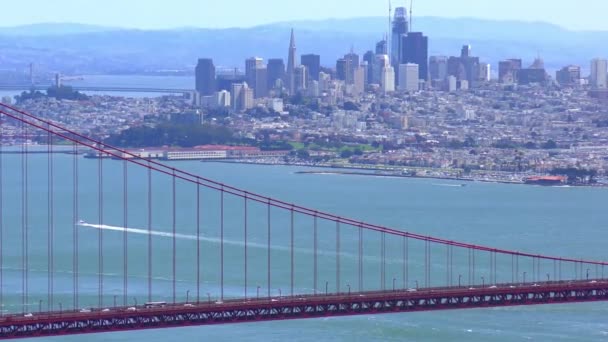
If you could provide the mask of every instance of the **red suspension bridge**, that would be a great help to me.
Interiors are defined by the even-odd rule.
[[[369,314],[599,301],[608,301],[608,280],[604,278],[605,262],[552,257],[492,248],[415,234],[330,214],[236,188],[155,161],[143,159],[13,107],[0,104],[0,332],[0,338],[49,336],[172,327]],[[81,149],[94,149],[102,159],[82,160]],[[33,137],[46,143],[43,147],[28,144]]]

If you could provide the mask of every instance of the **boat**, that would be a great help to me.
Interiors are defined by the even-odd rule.
[[[85,221],[81,219],[81,220],[78,221],[78,224],[86,224],[86,221]]]

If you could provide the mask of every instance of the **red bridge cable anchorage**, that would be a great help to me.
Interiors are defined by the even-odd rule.
[[[450,242],[447,240],[425,236],[419,234],[409,233],[389,228],[340,217],[327,213],[316,211],[318,218],[350,225],[354,225],[367,230],[382,231],[390,235],[405,236],[418,240],[431,242],[444,245]],[[126,151],[119,149],[68,130],[53,124],[51,125],[69,134],[90,142],[81,141],[71,136],[57,132],[55,134],[65,139],[76,141],[82,145],[104,153],[119,159],[125,159],[125,155],[130,162],[142,166],[146,166],[141,162],[142,158]],[[219,190],[223,188],[224,192],[239,197],[244,197],[244,190],[232,187],[204,178],[180,170],[176,170],[177,174],[176,177],[185,181],[193,183],[199,183],[203,186],[210,189]],[[266,203],[271,202],[272,206],[283,209],[289,210],[293,207],[295,212],[310,216],[314,216],[315,212],[314,210],[284,202],[260,195],[249,193],[250,200],[262,203]],[[457,242],[453,242],[454,246],[462,248],[471,248],[475,250],[488,252],[493,251],[500,254],[517,255],[524,257],[537,257],[537,255],[500,249],[496,249],[470,244]],[[161,163],[150,161],[151,167],[154,171],[165,174],[171,175],[171,168]],[[555,257],[543,256],[542,258],[546,260],[559,260],[572,263],[578,260]],[[595,265],[608,265],[606,262],[590,261],[586,264]],[[44,130],[45,128],[38,124],[28,121],[25,122],[29,125]],[[0,112],[8,116],[20,120],[17,116],[6,111],[2,110]],[[23,112],[27,116],[39,122],[46,122],[45,120],[39,119],[30,114]],[[12,107],[0,104],[0,106],[12,110],[22,113],[21,111]]]

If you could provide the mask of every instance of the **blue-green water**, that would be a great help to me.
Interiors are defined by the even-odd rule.
[[[301,168],[186,162],[174,165],[222,182],[337,214],[432,236],[520,251],[588,259],[607,259],[606,250],[608,213],[605,209],[608,192],[604,189],[578,188],[548,188],[510,185],[471,183],[463,188],[454,183],[434,180],[295,174]],[[403,314],[190,328],[57,338],[68,341],[110,341],[223,340],[360,341],[379,340],[414,341],[608,341],[607,304],[586,304],[412,314]],[[71,156],[55,156],[54,200],[55,242],[55,304],[71,305],[73,230]],[[28,200],[30,215],[30,304],[35,312],[40,298],[46,303],[47,280],[46,243],[47,225],[47,156],[33,155],[29,159],[31,196]],[[3,159],[5,276],[4,292],[8,309],[19,310],[21,281],[20,259],[21,207],[18,156],[5,155]],[[177,182],[176,228],[183,238],[178,239],[177,296],[183,301],[189,289],[191,299],[195,291],[195,241],[190,238],[195,234],[195,188]],[[203,284],[200,296],[217,295],[219,279],[218,258],[219,194],[201,189]],[[243,296],[242,200],[226,196],[226,296]],[[249,204],[249,295],[255,295],[257,285],[266,293],[266,208],[260,205]],[[97,238],[100,231],[89,227],[78,227],[80,251],[80,308],[97,304]],[[288,249],[289,233],[289,214],[272,210],[272,267],[271,294],[286,293],[289,287]],[[122,304],[123,278],[123,232],[104,230],[104,305],[111,305],[114,294]],[[104,225],[120,227],[124,225],[123,204],[123,163],[104,160]],[[129,304],[135,296],[141,302],[147,299],[147,235],[130,232],[129,237]],[[312,292],[312,219],[296,216],[296,292]],[[171,300],[171,239],[154,235],[153,300]],[[128,227],[147,229],[147,178],[145,172],[129,166]],[[80,218],[95,225],[99,220],[97,209],[97,161],[80,159]],[[319,288],[324,290],[325,282],[335,291],[335,226],[319,221]],[[153,179],[153,230],[170,233],[172,227],[171,182],[156,174]],[[346,226],[342,228],[342,292],[348,284],[356,285],[356,229]],[[377,255],[380,238],[372,233],[365,235],[365,290],[378,288],[379,260],[371,255]],[[387,284],[395,278],[401,287],[400,241],[388,242]],[[424,281],[421,265],[423,246],[412,243],[408,288],[415,280]],[[434,284],[445,283],[444,258],[440,249],[433,250]],[[480,255],[477,277],[486,274],[489,262]],[[512,273],[500,273],[498,281],[511,281]],[[455,255],[456,263],[465,264],[465,253]],[[543,265],[543,273],[552,272],[552,265]],[[453,271],[466,276],[464,266]],[[511,259],[497,262],[510,265]]]

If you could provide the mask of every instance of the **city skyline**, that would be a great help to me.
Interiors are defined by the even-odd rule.
[[[159,29],[189,27],[214,28],[239,27],[249,27],[279,22],[331,18],[379,17],[388,15],[388,3],[338,0],[329,3],[318,0],[311,0],[296,11],[290,10],[290,4],[280,0],[264,0],[254,3],[237,0],[221,3],[211,3],[207,1],[187,0],[177,0],[172,2],[172,6],[140,0],[128,1],[110,0],[102,2],[96,0],[74,3],[69,0],[58,0],[51,3],[36,0],[36,11],[31,11],[32,4],[15,2],[6,4],[4,10],[12,14],[3,21],[2,27],[46,23],[66,22],[117,27],[145,29]],[[608,3],[594,0],[582,0],[577,3],[577,8],[584,8],[584,11],[572,11],[567,2],[546,0],[527,2],[523,0],[514,0],[507,3],[491,2],[480,0],[464,0],[457,3],[440,0],[414,2],[414,16],[432,16],[453,18],[470,17],[493,20],[512,20],[548,22],[572,30],[601,30],[608,31],[608,23],[602,14],[608,12]],[[393,1],[393,7],[401,6],[410,5],[407,1]],[[185,7],[193,10],[184,11]],[[218,13],[231,14],[226,16]]]

